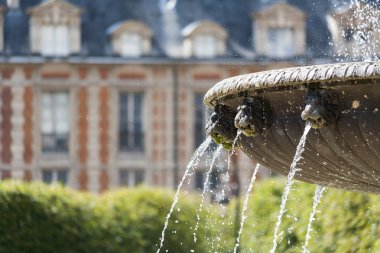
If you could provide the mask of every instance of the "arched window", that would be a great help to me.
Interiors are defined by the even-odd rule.
[[[224,28],[217,24],[213,22],[207,21],[198,21],[188,25],[183,29],[182,34],[184,37],[184,46],[185,56],[193,56],[199,58],[212,58],[218,56],[224,55],[226,52],[226,47],[227,33]]]
[[[272,5],[257,12],[252,15],[253,18],[254,44],[257,54],[273,58],[287,58],[299,55],[303,55],[305,52],[306,37],[305,32],[305,14],[300,10],[286,3],[278,3]]]
[[[66,56],[70,54],[80,52],[80,23],[81,9],[73,5],[62,0],[48,0],[35,7],[28,10],[28,11],[31,16],[30,25],[31,37],[30,39],[32,52],[39,53],[46,56]]]
[[[138,21],[127,21],[123,22],[117,23],[108,28],[107,32],[111,37],[111,43],[113,52],[125,57],[137,57],[148,54],[151,50],[151,41],[152,33],[150,29],[144,24]]]

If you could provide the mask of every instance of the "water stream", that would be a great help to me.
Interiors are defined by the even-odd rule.
[[[314,217],[316,213],[317,207],[320,201],[322,196],[325,189],[326,188],[318,185],[316,188],[315,193],[313,199],[314,200],[313,202],[312,211],[310,215],[308,224],[307,231],[305,239],[305,242],[302,248],[302,253],[305,253],[310,252],[307,249],[308,244],[311,237],[310,234],[312,230],[312,222],[314,221]]]
[[[197,215],[197,221],[193,232],[194,242],[198,241],[197,240],[196,234],[198,229],[200,218],[200,213],[203,207],[206,193],[208,189],[210,179],[210,175],[212,171],[215,164],[216,160],[220,155],[221,152],[223,148],[222,146],[219,146],[216,150],[213,156],[213,158],[208,171],[207,172],[204,184],[201,198],[201,202],[198,209],[197,210],[196,217]]]
[[[257,173],[259,169],[260,165],[261,164],[257,164],[250,180],[249,186],[245,195],[245,197],[242,211],[241,218],[240,229],[239,227],[238,235],[236,239],[236,243],[234,249],[234,253],[237,253],[240,243],[240,239],[247,216],[246,217],[245,213],[248,207],[248,202],[251,191],[252,192],[254,181],[255,183]]]
[[[160,245],[156,252],[157,253],[159,253],[163,245],[165,238],[165,234],[172,212],[173,212],[176,205],[178,203],[180,190],[181,190],[182,186],[191,170],[197,166],[200,160],[200,159],[211,144],[212,140],[209,136],[198,148],[194,153],[194,154],[191,159],[186,168],[183,176],[178,186],[177,190],[175,194],[174,199],[169,212],[166,217],[164,227],[162,231],[160,241]]]
[[[291,164],[289,172],[284,190],[281,201],[280,210],[275,227],[273,242],[273,246],[270,252],[274,253],[277,247],[278,242],[277,242],[279,235],[279,231],[278,231],[280,227],[282,219],[282,217],[286,210],[286,205],[293,181],[293,179],[297,171],[299,171],[296,166],[302,157],[302,153],[303,153],[307,135],[311,128],[311,125],[308,123],[306,123],[304,131],[302,136],[297,146],[296,153]]]

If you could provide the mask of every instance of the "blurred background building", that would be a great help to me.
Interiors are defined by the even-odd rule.
[[[141,183],[154,186],[173,187],[181,176],[193,152],[205,139],[204,130],[207,112],[202,103],[205,92],[219,80],[241,74],[291,66],[323,63],[350,56],[355,56],[355,48],[365,45],[366,39],[359,45],[354,38],[361,35],[343,19],[355,15],[354,10],[365,5],[344,6],[332,1],[275,0],[98,0],[0,0],[0,175],[2,179],[39,180],[49,183],[61,182],[77,189],[99,192],[118,186],[135,186]],[[238,167],[242,183],[249,179],[248,173],[255,164],[238,152],[233,159],[233,166]],[[188,189],[202,189],[206,165],[201,163]],[[367,30],[374,40],[379,39],[374,27],[368,26]],[[371,9],[378,15],[377,7],[365,4]],[[348,48],[345,52],[339,51],[343,44]],[[215,184],[219,181],[216,175],[212,180]]]

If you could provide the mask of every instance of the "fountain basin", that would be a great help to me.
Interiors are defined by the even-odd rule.
[[[216,110],[207,127],[207,132],[212,136],[218,136],[224,147],[230,147],[234,140],[230,137],[239,133],[235,145],[254,160],[283,175],[287,175],[306,121],[313,126],[308,135],[303,156],[297,167],[301,169],[295,177],[299,180],[329,187],[341,188],[347,190],[380,193],[380,62],[355,62],[350,63],[318,65],[265,71],[228,78],[218,83],[205,94],[204,104]],[[218,113],[225,108],[228,113]]]

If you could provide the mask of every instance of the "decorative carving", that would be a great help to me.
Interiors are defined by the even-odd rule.
[[[236,112],[231,108],[225,105],[220,104],[215,106],[215,110],[206,126],[206,133],[218,144],[222,145],[226,149],[231,149],[233,146],[233,142],[237,134],[237,130],[234,125],[234,119]]]
[[[323,89],[309,89],[306,95],[305,100],[306,105],[304,110],[301,114],[302,119],[311,123],[311,127],[315,129],[321,128],[330,125],[335,122],[339,115],[340,111],[339,112],[340,104],[340,100],[339,96],[337,92],[333,90]]]
[[[272,121],[272,114],[269,102],[265,99],[260,97],[247,97],[243,99],[243,104],[237,108],[238,112],[235,118],[235,127],[239,129],[243,134],[249,137],[253,137],[257,135],[262,134],[269,126]]]

